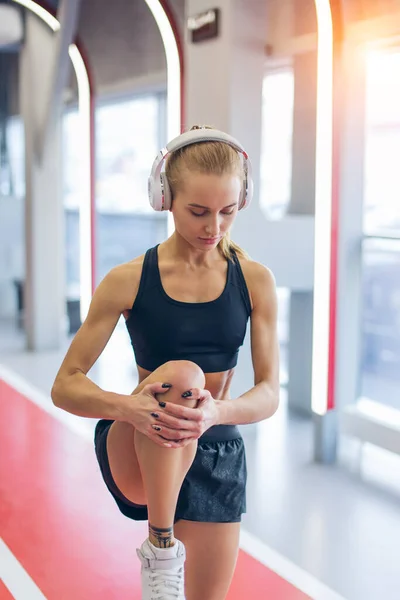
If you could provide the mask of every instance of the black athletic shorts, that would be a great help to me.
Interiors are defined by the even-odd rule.
[[[242,513],[246,513],[246,489],[247,473],[245,447],[241,434],[236,426],[228,425],[217,425],[206,431],[198,440],[198,448],[193,462],[184,480],[179,494],[174,521],[181,519],[204,522],[240,522]],[[113,421],[103,419],[97,423],[94,436],[96,453],[101,473],[108,489],[112,495],[120,510],[126,517],[136,520],[148,520],[147,506],[134,504],[125,497],[116,486],[110,470],[106,446],[108,432]]]

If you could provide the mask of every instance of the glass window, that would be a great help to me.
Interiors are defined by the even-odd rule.
[[[158,115],[159,111],[160,97],[156,94],[121,101],[117,103],[100,105],[96,111],[96,206],[99,213],[154,213],[148,201],[147,183],[152,163],[159,149],[159,122]]]
[[[278,320],[277,325],[278,337],[280,348],[280,383],[283,387],[288,384],[288,355],[289,333],[290,311],[290,289],[286,288],[277,288],[278,312]]]
[[[260,165],[260,205],[267,219],[281,219],[285,214],[291,198],[293,117],[294,103],[294,77],[292,68],[286,68],[268,72],[264,78],[263,87],[262,112],[262,135]],[[278,334],[280,346],[280,379],[281,385],[286,385],[288,378],[288,337],[290,298],[290,290],[285,288],[278,288],[277,292],[279,308],[278,315]]]
[[[291,197],[292,163],[293,112],[294,106],[294,77],[292,68],[269,73],[265,76],[263,88],[262,133],[262,138],[260,168],[260,205],[266,216],[271,219],[279,219],[285,214]]]
[[[371,239],[364,240],[363,251],[363,303],[362,326],[362,346],[361,395],[381,403],[400,409],[399,387],[400,383],[400,240]]]
[[[162,94],[150,94],[101,105],[97,108],[96,117],[96,189],[97,281],[99,282],[111,268],[118,264],[131,260],[167,237],[167,214],[157,213],[150,206],[148,198],[148,179],[152,164],[161,146],[160,130],[164,128],[160,115],[165,114],[160,108],[165,100]]]
[[[6,130],[8,161],[8,168],[3,171],[7,174],[2,183],[2,194],[20,197],[24,197],[25,193],[25,145],[24,128],[22,120],[19,116],[15,116],[8,119]]]
[[[364,230],[369,237],[364,239],[362,255],[363,265],[363,288],[361,362],[361,396],[400,410],[400,401],[398,392],[400,381],[400,164],[400,49],[371,50],[367,55],[366,64],[366,132]]]
[[[400,170],[399,166],[400,148],[400,50],[380,50],[367,53],[366,72],[366,143],[364,228],[367,233],[396,232],[400,233]]]
[[[164,130],[162,103],[166,102],[163,94],[149,94],[100,104],[96,108],[96,134],[95,138],[96,172],[96,270],[98,283],[110,269],[139,255],[149,248],[167,237],[167,215],[153,212],[148,201],[147,186],[148,178],[153,161],[164,140],[160,140],[160,131]],[[80,167],[74,149],[79,143],[80,135],[76,110],[65,113],[63,124],[63,182],[66,225],[67,294],[76,299],[79,288],[79,194],[77,173]]]
[[[64,206],[66,210],[78,210],[80,199],[80,193],[79,184],[80,180],[79,173],[80,167],[79,154],[75,153],[75,148],[79,147],[80,143],[80,127],[77,109],[73,109],[65,112],[62,122],[62,168],[63,180],[62,178]]]
[[[79,157],[75,150],[78,146],[80,142],[80,135],[78,114],[76,110],[70,110],[64,114],[62,121],[62,183],[64,207],[65,225],[65,248],[66,270],[66,293],[68,301],[78,301],[80,294],[79,235],[79,209],[80,194],[79,183],[80,179],[79,174]]]

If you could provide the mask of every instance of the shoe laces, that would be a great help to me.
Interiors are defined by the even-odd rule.
[[[183,591],[182,586],[184,569],[181,567],[174,573],[157,570],[150,570],[150,578],[152,590],[152,595],[151,600],[179,600],[182,596]]]

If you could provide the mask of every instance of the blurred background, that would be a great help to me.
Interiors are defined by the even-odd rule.
[[[328,588],[350,600],[397,600],[400,580],[398,565],[400,529],[400,5],[398,0],[229,0],[170,0],[161,3],[142,0],[70,0],[39,2],[0,0],[0,368],[0,380],[20,390],[15,381],[28,381],[50,406],[49,390],[63,356],[86,314],[91,292],[111,268],[137,256],[168,237],[172,227],[167,214],[153,212],[147,198],[147,179],[155,156],[170,138],[197,123],[209,123],[240,138],[252,158],[256,191],[253,205],[237,217],[232,237],[275,274],[278,288],[282,399],[280,410],[270,421],[243,427],[249,457],[249,498],[243,529],[328,587],[314,593],[298,584],[309,597],[330,599]],[[103,388],[128,394],[137,379],[133,354],[122,321],[90,375]],[[248,335],[234,379],[233,394],[239,394],[253,386]],[[6,422],[9,397],[3,386],[0,409]],[[94,423],[87,419],[82,427],[91,435]],[[5,478],[0,494],[10,502]],[[8,541],[0,510],[0,534]]]

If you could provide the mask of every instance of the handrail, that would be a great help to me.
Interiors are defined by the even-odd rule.
[[[399,230],[397,234],[383,232],[378,234],[363,234],[363,241],[367,239],[375,239],[379,240],[380,239],[384,240],[399,241],[400,243],[400,232]]]

